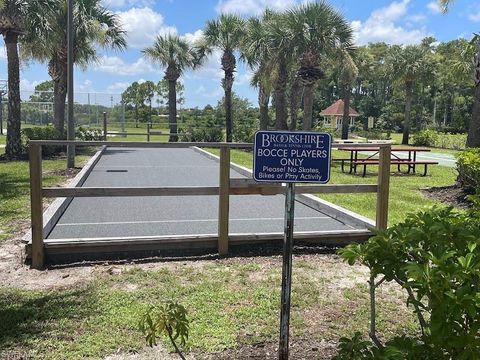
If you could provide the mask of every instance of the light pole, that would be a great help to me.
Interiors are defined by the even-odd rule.
[[[67,59],[68,66],[67,67],[67,81],[68,103],[67,126],[67,140],[71,141],[75,140],[74,106],[74,78],[73,80],[74,72],[74,44],[73,21],[73,9],[74,5],[73,0],[68,0],[67,34],[67,44],[68,48]],[[75,145],[67,145],[67,168],[75,168]]]

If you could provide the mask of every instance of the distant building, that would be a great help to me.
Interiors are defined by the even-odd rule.
[[[320,112],[320,114],[323,118],[324,127],[332,128],[341,129],[343,121],[344,101],[340,99],[325,109]],[[350,126],[353,126],[356,118],[360,116],[360,115],[357,111],[350,107],[349,113],[350,119]]]

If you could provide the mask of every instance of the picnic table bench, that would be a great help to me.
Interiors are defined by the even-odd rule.
[[[368,165],[379,165],[378,152],[379,154],[379,147],[374,146],[370,147],[357,147],[353,146],[340,149],[338,150],[350,152],[350,158],[334,158],[333,161],[340,161],[342,172],[345,172],[345,163],[349,162],[349,173],[357,173],[357,166],[363,166],[363,178],[366,174],[366,169]],[[431,150],[427,148],[415,147],[392,147],[391,164],[398,166],[398,172],[401,172],[401,165],[407,165],[407,173],[416,173],[416,165],[424,165],[423,177],[427,175],[428,165],[435,165],[439,163],[437,161],[423,160],[417,160],[417,152],[430,152]],[[359,152],[366,152],[370,154],[365,158],[358,158]],[[396,153],[408,153],[408,158],[402,157]]]

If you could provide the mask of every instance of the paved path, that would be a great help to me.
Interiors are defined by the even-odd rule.
[[[455,156],[450,154],[431,152],[417,152],[417,160],[436,161],[441,165],[448,167],[456,167],[456,161]],[[394,152],[393,153],[400,158],[408,159],[408,153],[402,152]],[[361,152],[361,154],[365,154],[372,155],[376,153],[372,152]]]
[[[217,234],[218,196],[188,196],[186,197],[135,197],[113,198],[78,198],[73,200],[48,238],[78,238],[211,234]],[[85,186],[218,186],[218,163],[190,149],[117,148],[109,147],[103,155],[85,182]],[[270,196],[251,195],[253,196],[232,196],[230,207],[230,230],[231,234],[242,233],[283,233],[284,195]],[[328,216],[297,202],[295,231],[349,230],[351,227]],[[242,175],[232,170],[231,178],[242,178]]]

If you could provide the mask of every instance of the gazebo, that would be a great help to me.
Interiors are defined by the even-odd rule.
[[[341,129],[343,121],[344,101],[340,99],[325,109],[320,112],[320,114],[324,119],[324,126],[331,128]],[[349,110],[350,122],[350,126],[354,125],[355,118],[359,117],[360,115],[358,112],[350,107]]]

